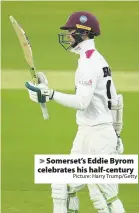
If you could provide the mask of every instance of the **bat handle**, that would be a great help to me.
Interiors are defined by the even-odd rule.
[[[42,103],[40,104],[43,116],[44,120],[50,119],[49,118],[49,116],[45,103]]]

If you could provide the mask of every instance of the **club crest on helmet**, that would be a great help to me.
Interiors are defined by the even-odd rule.
[[[82,15],[82,17],[81,15],[79,19],[81,23],[83,23],[87,22],[88,19],[87,18],[85,15]]]

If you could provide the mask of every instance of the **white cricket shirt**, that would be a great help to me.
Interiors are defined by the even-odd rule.
[[[76,94],[66,94],[55,91],[53,99],[57,102],[65,106],[72,107],[77,109],[76,117],[76,121],[78,125],[86,125],[91,126],[108,123],[112,123],[112,117],[110,107],[111,109],[111,100],[115,100],[117,96],[113,81],[111,76],[111,72],[108,64],[102,55],[96,50],[93,38],[88,40],[84,41],[71,51],[81,55],[78,61],[78,66],[75,75],[75,82]]]

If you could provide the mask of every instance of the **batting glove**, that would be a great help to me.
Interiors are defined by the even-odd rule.
[[[116,149],[118,153],[119,154],[123,154],[124,150],[124,146],[121,138],[119,138],[121,137],[117,135],[117,145]]]
[[[38,84],[42,83],[46,85],[48,88],[48,81],[44,73],[40,72],[38,72],[37,75],[38,80]]]
[[[53,98],[54,92],[53,90],[48,88],[48,81],[45,75],[41,72],[39,72],[38,74],[37,72],[38,83],[40,84],[36,85],[35,85],[31,82],[26,82],[25,85],[27,87],[29,94],[30,99],[35,102],[43,103],[47,102]]]

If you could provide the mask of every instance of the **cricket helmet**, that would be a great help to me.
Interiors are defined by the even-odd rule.
[[[75,40],[75,43],[71,45],[67,48],[65,48],[64,44],[68,44],[68,41],[64,39],[67,34],[63,33],[57,35],[59,35],[59,41],[62,46],[67,50],[68,49],[74,48],[76,46],[81,42],[82,42],[85,34],[91,39],[92,37],[93,39],[95,35],[96,36],[100,35],[100,28],[99,23],[95,16],[92,14],[88,12],[84,11],[78,11],[80,12],[75,12],[70,15],[65,25],[61,26],[60,29],[65,31],[68,30],[74,30],[76,31],[72,34],[71,34]]]

